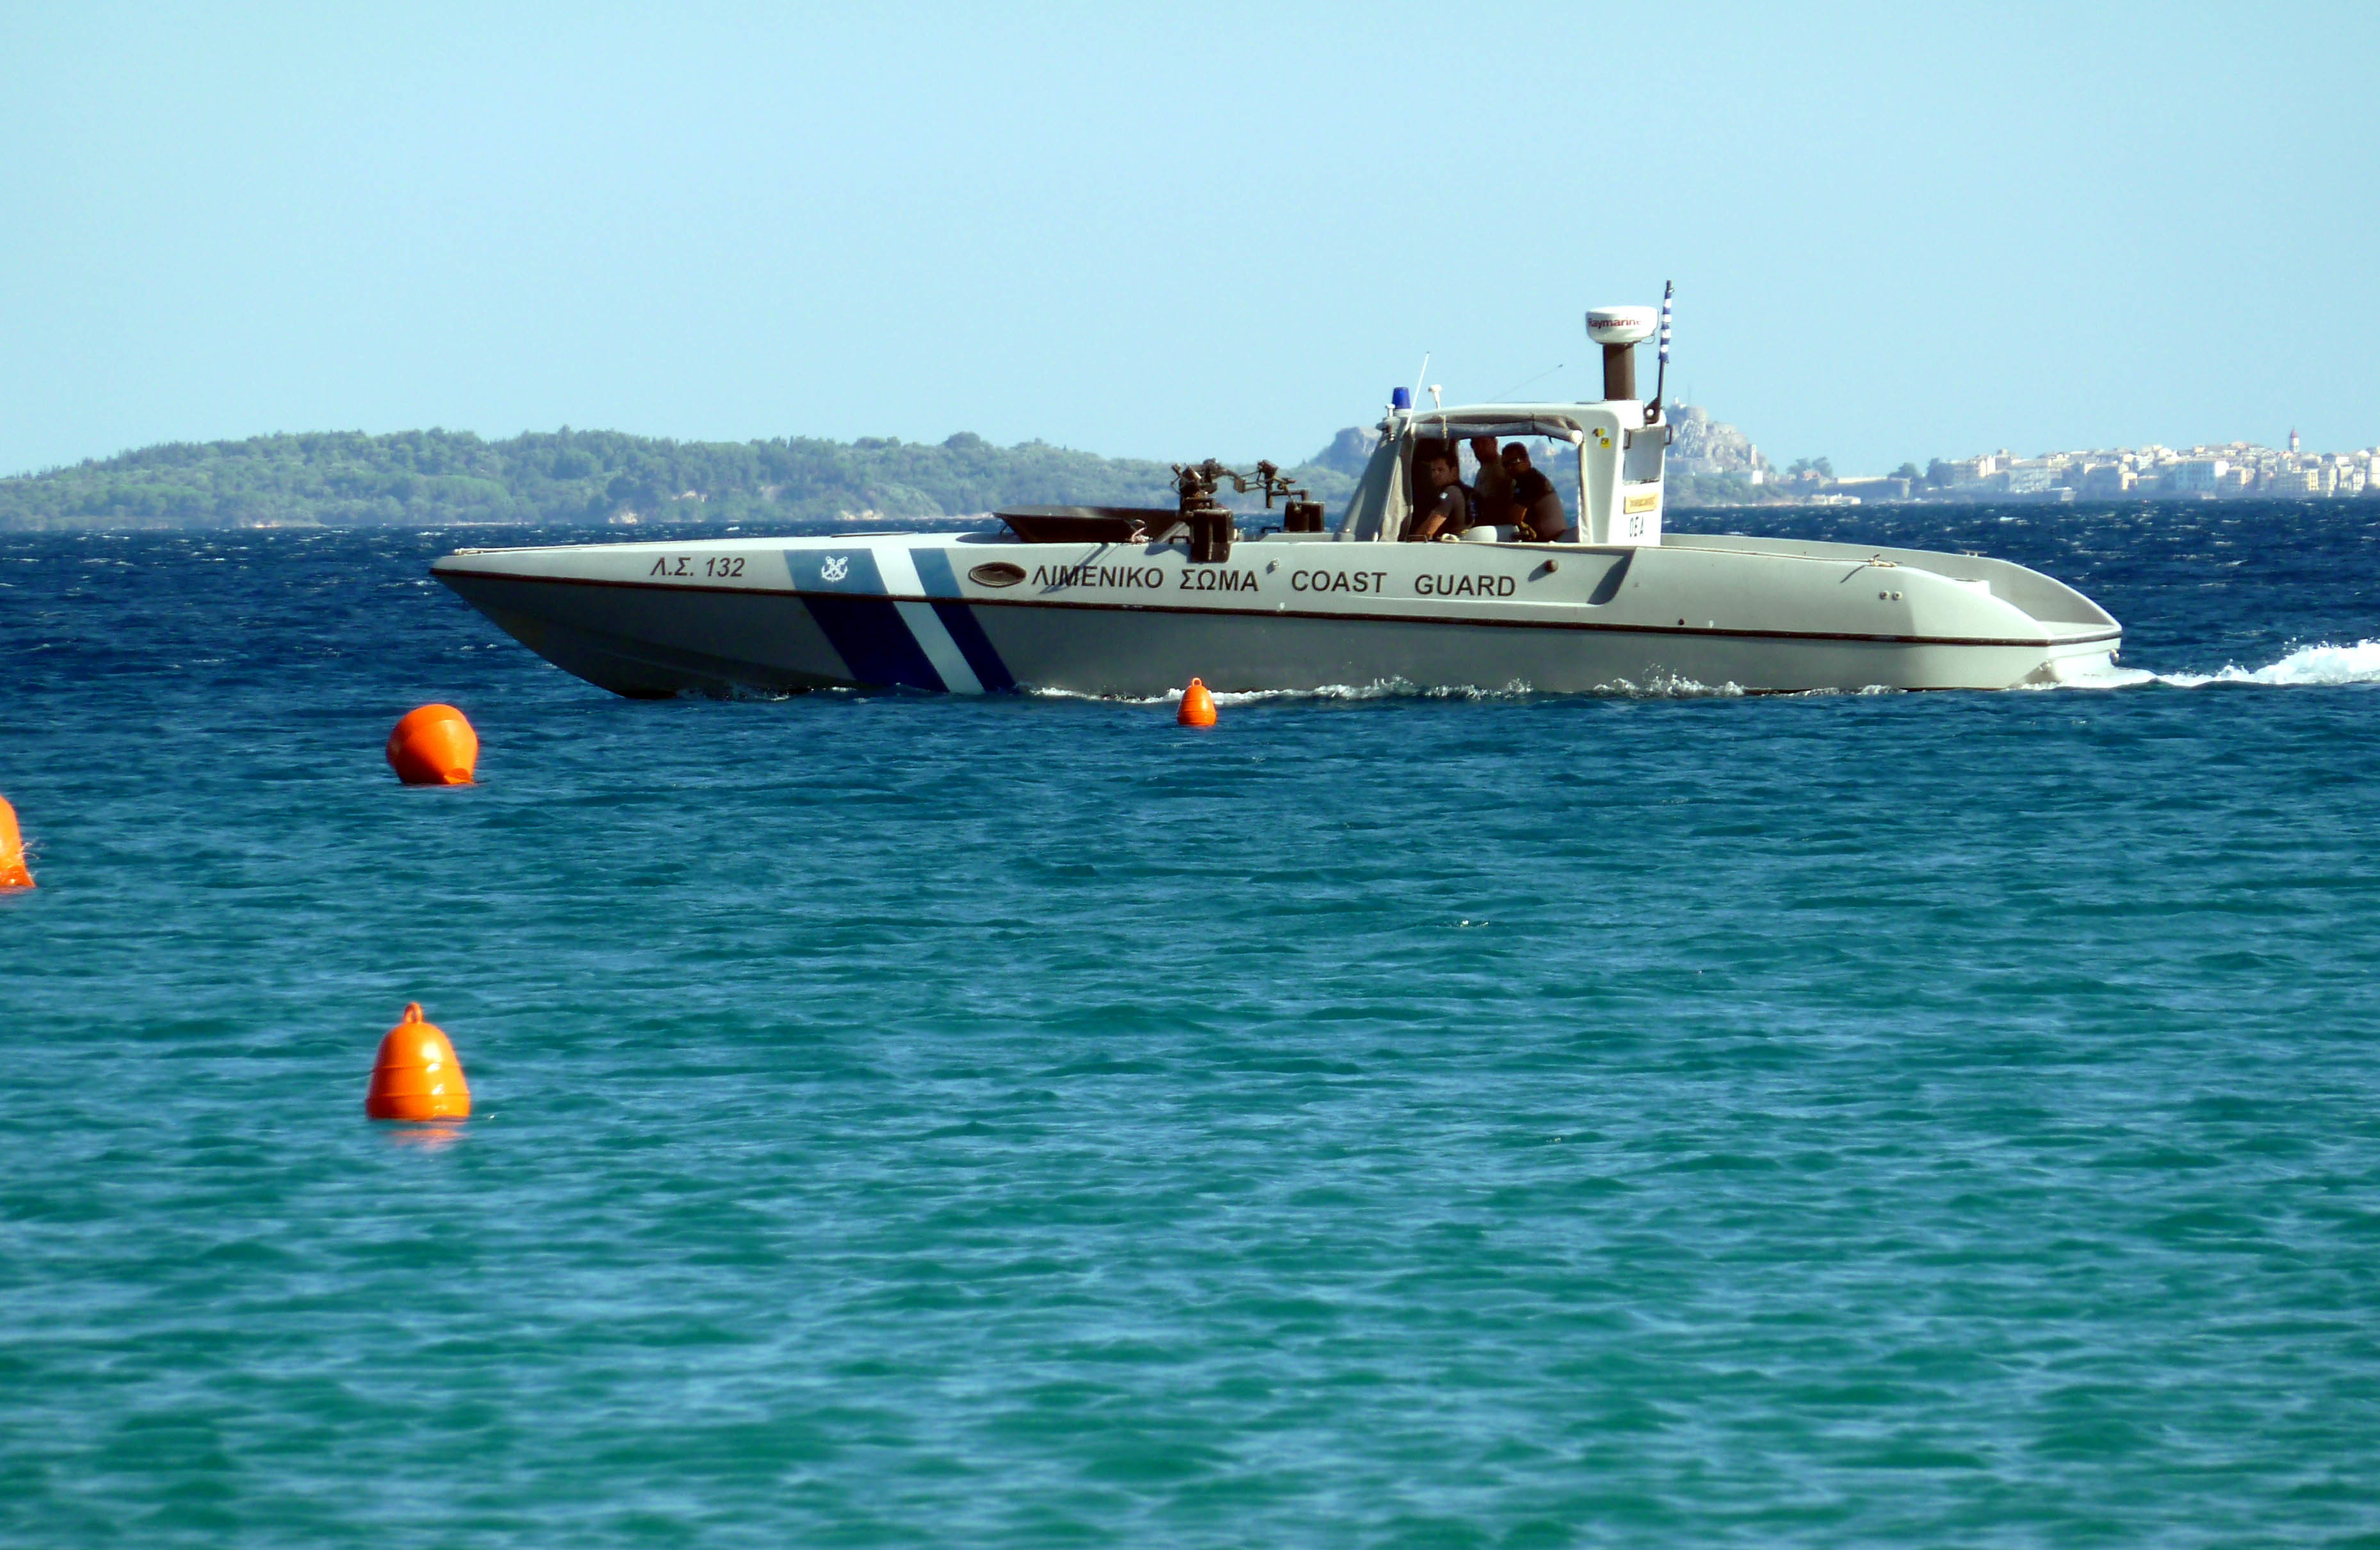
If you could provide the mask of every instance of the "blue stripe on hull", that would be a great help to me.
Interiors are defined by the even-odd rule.
[[[1016,684],[970,607],[962,602],[934,601],[932,608],[987,693],[1015,689]]]
[[[929,599],[957,599],[963,595],[949,556],[943,550],[930,548],[917,548],[909,551],[909,554]]]
[[[803,599],[814,618],[858,682],[868,686],[898,686],[944,693],[948,688],[900,616],[893,601],[879,597],[815,594]]]

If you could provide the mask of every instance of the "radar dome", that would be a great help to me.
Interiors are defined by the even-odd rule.
[[[1591,309],[1585,316],[1587,333],[1591,340],[1599,345],[1633,345],[1650,338],[1658,327],[1658,312],[1654,307],[1617,306]]]

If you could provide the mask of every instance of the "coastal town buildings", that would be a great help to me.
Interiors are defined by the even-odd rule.
[[[1922,477],[1877,477],[1802,480],[1812,491],[1874,499],[1951,501],[2274,498],[2323,499],[2380,496],[2380,447],[2344,453],[2308,453],[2292,430],[2288,447],[2277,449],[2247,442],[2063,451],[2020,458],[2006,449],[1955,460],[1934,459]]]

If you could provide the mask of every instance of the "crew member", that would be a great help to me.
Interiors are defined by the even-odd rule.
[[[1455,456],[1451,449],[1430,453],[1422,460],[1423,491],[1405,535],[1408,541],[1424,541],[1458,535],[1470,525],[1471,514],[1467,492],[1459,480]]]
[[[1472,438],[1470,445],[1479,466],[1475,484],[1474,521],[1500,526],[1512,524],[1514,520],[1510,511],[1512,496],[1511,481],[1505,475],[1500,460],[1497,439],[1492,435],[1484,434]]]
[[[1565,542],[1572,540],[1576,533],[1558,492],[1545,474],[1534,469],[1525,446],[1516,442],[1504,446],[1500,459],[1502,470],[1512,486],[1511,504],[1521,541]]]

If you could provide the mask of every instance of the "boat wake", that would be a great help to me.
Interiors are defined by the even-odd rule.
[[[1407,698],[1469,700],[1513,700],[1534,697],[1536,692],[1526,683],[1515,682],[1497,689],[1468,685],[1425,687],[1402,679],[1362,684],[1330,684],[1308,688],[1243,691],[1213,691],[1213,698],[1219,708],[1293,701],[1366,701]],[[1178,705],[1184,692],[1178,688],[1150,696],[1104,696],[1054,688],[1035,688],[1025,691],[1031,697],[1086,700],[1114,704]]]
[[[2181,689],[2231,684],[2273,686],[2333,686],[2362,684],[2380,684],[2380,639],[2367,639],[2345,646],[2326,644],[2298,648],[2267,666],[2251,670],[2233,664],[2212,673],[2156,673],[2145,670],[2111,666],[2103,670],[2075,676],[2049,688],[2112,689],[2155,684]]]
[[[2230,684],[2272,686],[2329,686],[2380,683],[2380,638],[2349,644],[2300,647],[2267,666],[2251,670],[2231,664],[2211,673],[2154,672],[2109,665],[2068,672],[2056,683],[2021,685],[2028,689],[2111,690],[2153,684],[2187,689]],[[1365,684],[1330,684],[1312,688],[1214,692],[1217,706],[1231,707],[1279,702],[1362,702],[1407,699],[1469,701],[1512,701],[1543,697],[1528,683],[1517,680],[1497,687],[1476,685],[1425,686],[1395,678]],[[1685,678],[1665,677],[1640,684],[1621,679],[1598,685],[1593,694],[1604,697],[1670,700],[1744,697],[1748,692],[1739,684],[1706,684]],[[1024,690],[1027,697],[1157,706],[1179,704],[1182,689],[1150,696],[1100,696],[1053,687]],[[1857,689],[1808,690],[1776,696],[1792,698],[1893,695],[1902,691],[1882,684]],[[740,689],[696,696],[765,700],[791,697],[786,692]],[[868,691],[834,689],[819,692],[832,696],[865,696]]]
[[[1366,684],[1329,684],[1310,688],[1212,692],[1215,704],[1223,708],[1278,702],[1322,701],[1359,702],[1408,699],[1471,701],[1512,701],[1550,697],[1518,679],[1500,686],[1463,685],[1426,686],[1397,678]],[[1599,685],[1591,693],[1597,697],[1659,699],[1742,697],[1748,691],[1734,683],[1710,686],[1686,678],[1664,678],[1642,685],[1621,679]],[[1096,700],[1107,703],[1158,705],[1178,704],[1184,692],[1178,688],[1152,696],[1098,696],[1060,689],[1033,689],[1026,692],[1036,697]],[[1861,690],[1858,694],[1889,690]]]
[[[1401,679],[1361,685],[1335,684],[1296,689],[1212,692],[1218,707],[1302,701],[1353,702],[1412,699],[1484,702],[1558,698],[1635,699],[1649,700],[1731,699],[1750,697],[1806,698],[1890,696],[1904,692],[1891,685],[1872,684],[1853,689],[1830,688],[1786,691],[1752,691],[1732,681],[1713,685],[1684,677],[1664,676],[1640,684],[1620,678],[1579,693],[1541,692],[1521,680],[1495,688],[1474,685],[1423,686]],[[1032,697],[1133,705],[1176,705],[1183,696],[1180,688],[1150,696],[1104,696],[1055,688],[1037,688],[1022,691]]]

